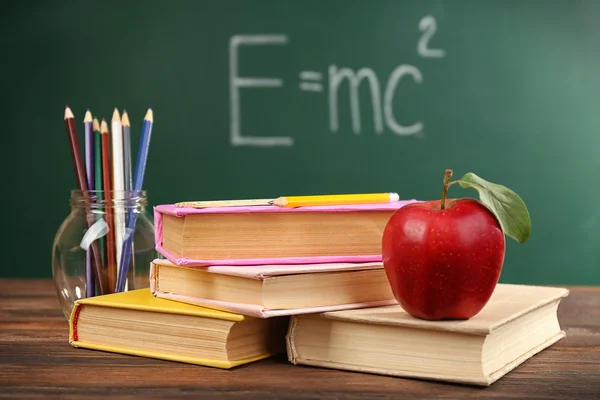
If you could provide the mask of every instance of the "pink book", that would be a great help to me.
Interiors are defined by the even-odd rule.
[[[388,282],[381,262],[359,263],[291,264],[279,265],[247,266],[243,268],[231,266],[185,267],[176,265],[165,259],[156,259],[151,263],[150,280],[150,291],[157,297],[260,318],[265,318],[371,307],[397,304]],[[286,306],[271,308],[269,304]]]
[[[167,204],[154,207],[154,215],[156,250],[173,263],[182,266],[228,265],[307,264],[348,262],[355,263],[381,261],[380,240],[387,220],[398,209],[417,200],[402,200],[387,203],[332,206],[316,206],[293,208],[286,208],[274,206],[255,206],[196,208],[185,208]],[[339,245],[346,246],[346,250],[340,250]],[[227,239],[215,239],[223,236]]]

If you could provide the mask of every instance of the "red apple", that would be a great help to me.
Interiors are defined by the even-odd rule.
[[[494,214],[478,200],[467,198],[445,200],[446,180],[442,200],[410,204],[401,208],[394,213],[385,227],[382,240],[382,252],[385,271],[395,297],[404,310],[415,317],[428,320],[457,319],[468,319],[479,313],[489,300],[499,279],[505,255],[505,235]]]

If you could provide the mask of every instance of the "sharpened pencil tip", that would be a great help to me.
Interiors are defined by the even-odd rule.
[[[145,116],[144,120],[146,120],[152,122],[153,122],[153,112],[151,108],[149,108]]]
[[[115,107],[112,118],[112,122],[120,122],[121,119],[120,116],[118,109]]]
[[[108,127],[105,119],[103,117],[102,119],[100,129],[101,134],[108,133]]]
[[[87,123],[92,122],[92,115],[90,110],[88,109],[85,114],[84,119],[84,123]]]
[[[70,118],[74,118],[73,111],[72,113],[71,109],[67,106],[65,110],[64,118],[65,120]]]
[[[121,120],[122,126],[125,127],[130,127],[130,122],[128,114],[126,110],[123,110],[123,114]]]

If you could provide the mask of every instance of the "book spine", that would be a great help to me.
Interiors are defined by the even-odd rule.
[[[75,304],[71,314],[70,321],[69,343],[72,344],[78,341],[78,336],[77,331],[79,314],[80,314],[82,307],[80,304],[76,303]]]
[[[162,218],[162,214],[155,206],[153,210],[154,219],[155,241],[155,250],[162,254],[162,237],[163,229]]]
[[[149,284],[149,289],[152,294],[156,297],[156,293],[158,292],[159,278],[159,265],[156,264],[152,262],[150,263]]]
[[[288,327],[288,331],[286,335],[286,347],[287,355],[289,362],[295,365],[297,364],[298,354],[295,347],[295,335],[297,324],[297,317],[292,316],[289,323]]]

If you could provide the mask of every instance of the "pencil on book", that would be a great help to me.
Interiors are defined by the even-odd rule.
[[[188,201],[175,203],[175,207],[188,208],[236,207],[251,206],[274,206],[291,208],[293,207],[335,205],[360,204],[387,203],[400,200],[398,193],[371,193],[369,194],[322,195],[308,196],[293,196],[279,197],[275,199],[254,199],[222,200]]]
[[[136,162],[136,166],[133,183],[133,191],[137,192],[142,190],[150,142],[153,123],[153,110],[149,108],[145,116],[142,127],[142,132]],[[118,270],[117,287],[117,292],[123,292],[130,263],[133,238],[138,214],[136,213],[130,213],[128,220],[127,232],[131,232],[123,245],[123,255],[120,266]]]
[[[92,126],[94,138],[94,164],[95,168],[94,175],[95,180],[94,189],[100,205],[99,209],[104,212],[105,208],[103,204],[104,198],[102,172],[102,147],[100,129],[100,125],[97,117],[93,118]],[[105,236],[99,238],[100,255],[104,267],[106,264],[106,249]]]
[[[187,208],[202,208],[225,207],[233,207],[256,206],[271,206],[273,202],[273,198],[269,199],[248,199],[226,200],[216,200],[194,201],[177,202],[175,205],[176,207]]]
[[[64,118],[68,136],[73,163],[78,184],[78,188],[81,192],[84,198],[89,198],[88,188],[83,161],[80,152],[73,112],[67,105],[65,111]],[[101,295],[106,294],[106,283],[104,279],[97,241],[93,241],[91,245],[92,249],[92,257],[95,279],[98,286],[100,296]],[[92,225],[90,219],[86,218],[86,223],[88,228]]]
[[[89,191],[93,191],[95,187],[95,181],[94,142],[92,126],[92,115],[89,109],[87,109],[84,118],[84,156],[86,175],[86,180]],[[94,274],[92,264],[93,261],[90,248],[86,252],[85,259],[86,297],[93,297],[95,294]]]
[[[106,264],[108,280],[108,286],[110,293],[114,292],[117,274],[116,268],[116,262],[114,234],[113,201],[111,179],[111,170],[110,149],[108,128],[106,120],[102,119],[100,130],[102,146],[102,167],[103,189],[105,197],[106,210],[105,214],[108,227],[108,231],[106,235]]]
[[[272,204],[280,207],[284,207],[288,208],[293,207],[318,206],[335,205],[362,204],[384,203],[398,201],[400,196],[396,193],[367,193],[363,194],[348,194],[301,196],[290,196],[280,197],[272,201]]]

